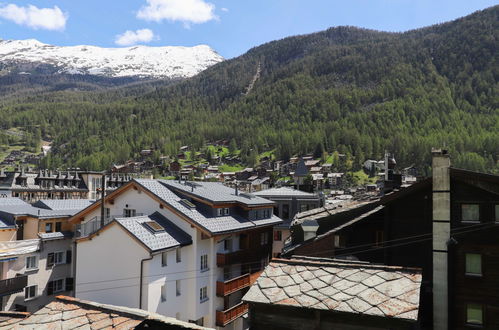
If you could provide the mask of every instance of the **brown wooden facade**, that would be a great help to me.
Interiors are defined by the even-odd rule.
[[[451,182],[451,239],[448,244],[449,254],[449,269],[448,273],[449,293],[449,329],[468,329],[477,327],[483,329],[499,329],[499,213],[499,177],[450,168]],[[370,210],[382,204],[383,209],[361,220],[336,231],[335,227],[352,219],[357,215],[352,214],[345,218],[327,218],[319,220],[318,238],[306,241],[290,253],[297,255],[357,258],[364,261],[410,267],[421,267],[423,271],[423,281],[420,304],[420,321],[423,329],[431,329],[432,325],[432,206],[432,185],[430,180],[425,180],[401,191],[384,197],[379,201],[372,203]],[[466,255],[471,253],[481,255],[481,275],[470,275],[465,272]],[[469,304],[479,305],[482,309],[483,325],[468,324],[467,315],[467,308]],[[469,204],[478,205],[480,218],[476,221],[463,221],[462,207]]]

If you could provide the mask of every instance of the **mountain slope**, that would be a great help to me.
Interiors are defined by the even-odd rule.
[[[125,48],[103,48],[92,46],[73,46],[61,47],[45,44],[33,39],[27,40],[16,40],[0,41],[0,61],[5,70],[9,71],[13,70],[19,74],[29,74],[33,69],[44,66],[46,70],[51,70],[55,73],[94,75],[108,77],[136,77],[159,78],[182,78],[191,77],[224,59],[208,46],[202,45],[191,47],[159,47],[137,46]]]
[[[141,148],[154,148],[175,156],[179,146],[189,144],[199,148],[205,141],[226,138],[235,139],[246,155],[250,149],[275,149],[283,159],[293,154],[311,152],[321,145],[328,151],[337,150],[347,155],[349,167],[358,168],[365,158],[380,158],[385,149],[394,151],[401,166],[415,164],[423,170],[429,166],[429,151],[432,146],[448,146],[455,165],[481,171],[498,172],[499,128],[498,71],[499,5],[455,21],[403,33],[388,33],[348,27],[333,28],[322,32],[275,41],[252,49],[240,57],[217,64],[188,80],[166,86],[157,85],[146,88],[118,89],[96,93],[88,92],[55,91],[6,102],[0,109],[0,125],[6,128],[37,123],[42,136],[55,137],[50,166],[65,164],[91,168],[103,168],[137,154]]]

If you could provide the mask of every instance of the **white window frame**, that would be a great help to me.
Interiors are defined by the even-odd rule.
[[[162,267],[166,267],[168,263],[167,259],[168,255],[166,251],[164,252],[162,252],[161,257],[161,265]]]
[[[200,294],[199,299],[200,297],[200,303],[202,303],[208,300],[209,299],[207,293],[207,286],[200,288]]]
[[[24,290],[25,296],[24,300],[27,301],[32,300],[38,297],[38,285],[32,285],[30,286],[26,286]],[[34,288],[34,293],[32,296],[31,293],[31,288]],[[26,293],[29,293],[29,296],[27,297],[26,298]]]
[[[123,211],[123,216],[126,217],[135,217],[136,215],[136,209],[126,208],[124,208]]]
[[[65,280],[63,279],[58,279],[53,281],[53,294],[66,291],[65,290]],[[57,283],[61,283],[61,288],[59,289],[57,289]]]
[[[208,263],[208,255],[206,254],[200,256],[200,269],[203,273],[203,271],[207,271],[209,270]]]
[[[230,212],[229,208],[218,208],[217,210],[217,214],[218,216],[222,216],[229,215],[230,213]]]
[[[58,252],[54,252],[54,265],[64,264],[66,263],[65,258],[65,251],[56,251]],[[60,259],[59,261],[59,257],[60,255]]]
[[[26,270],[31,271],[29,270],[34,270],[38,269],[38,257],[36,256],[27,256],[26,259]]]

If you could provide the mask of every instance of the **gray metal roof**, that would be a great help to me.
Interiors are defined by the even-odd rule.
[[[19,216],[23,215],[30,216],[38,218],[54,218],[69,217],[81,211],[81,209],[63,210],[51,210],[40,208],[35,207],[29,204],[24,205],[14,205],[0,206],[0,215],[15,216]]]
[[[142,216],[123,218],[116,218],[115,220],[152,251],[157,251],[175,247],[187,245],[192,243],[192,239],[190,235],[186,233],[158,212],[156,212],[148,216]],[[160,232],[154,233],[152,231],[145,227],[144,223],[149,222],[154,221],[160,225],[165,230]]]
[[[211,233],[217,233],[217,234],[254,228],[258,226],[274,225],[283,222],[280,218],[273,216],[271,218],[252,221],[239,216],[233,215],[218,217],[208,217],[204,215],[196,209],[190,209],[179,201],[184,198],[179,196],[178,196],[168,188],[164,180],[140,179],[133,179],[142,187],[155,195],[164,202],[172,207],[182,214],[187,217],[200,226]]]
[[[82,210],[87,207],[91,204],[95,202],[94,200],[86,199],[67,199],[61,200],[59,199],[55,200],[49,199],[44,200],[40,200],[33,204],[33,206],[46,209],[55,210],[73,210],[78,209]]]
[[[270,205],[275,204],[272,201],[250,194],[239,192],[237,196],[235,193],[235,189],[226,186],[221,183],[215,182],[183,182],[179,183],[178,181],[170,180],[158,180],[171,189],[178,190],[195,196],[213,203],[241,203],[249,206]]]
[[[274,197],[294,197],[307,198],[311,199],[313,198],[317,198],[319,197],[315,194],[306,192],[294,189],[287,187],[282,187],[278,188],[272,188],[255,192],[253,194],[258,196],[271,198]]]
[[[19,198],[0,198],[0,207],[3,206],[22,205],[30,205],[27,203]]]

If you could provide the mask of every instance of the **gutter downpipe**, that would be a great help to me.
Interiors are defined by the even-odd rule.
[[[144,261],[148,261],[153,259],[153,256],[151,255],[150,254],[149,258],[145,258],[141,260],[140,273],[140,278],[139,297],[139,309],[142,309],[142,302],[143,284],[143,265]]]

